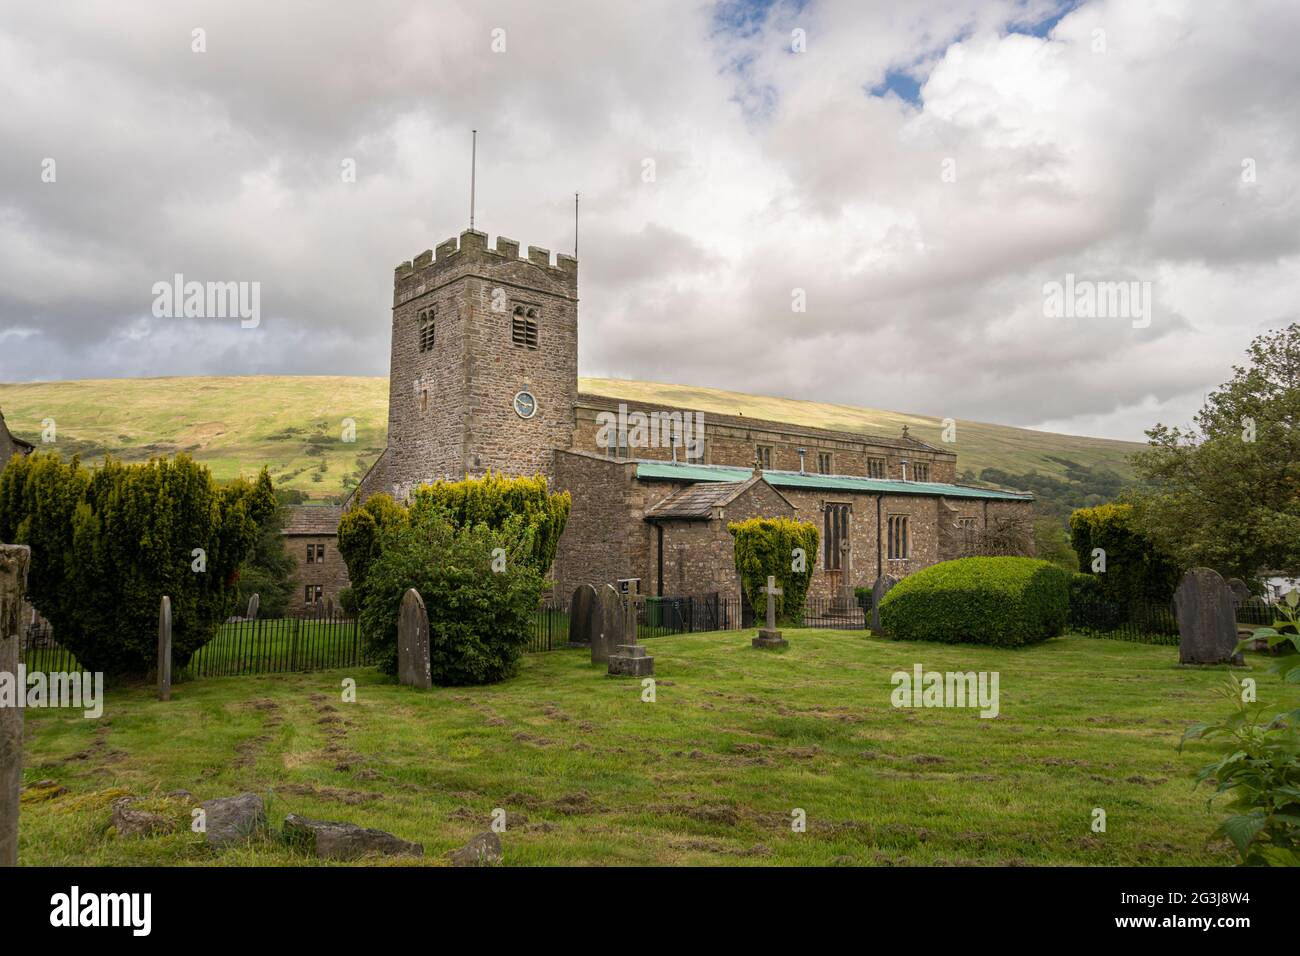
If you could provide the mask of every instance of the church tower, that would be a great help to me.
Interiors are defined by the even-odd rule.
[[[553,480],[553,448],[569,448],[573,441],[577,388],[577,260],[561,253],[552,265],[549,250],[529,246],[527,258],[519,258],[519,243],[499,236],[491,250],[485,233],[469,230],[396,267],[392,319],[388,448],[382,463],[383,485],[400,500],[417,485],[442,478],[478,477],[489,469],[513,475],[542,474]]]

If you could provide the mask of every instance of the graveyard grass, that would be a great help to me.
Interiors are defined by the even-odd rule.
[[[656,665],[657,703],[642,703],[640,681],[606,677],[581,649],[526,655],[518,676],[497,686],[416,691],[366,668],[267,677],[217,678],[178,683],[166,705],[144,687],[109,691],[103,719],[89,721],[67,711],[27,711],[25,782],[53,779],[70,792],[23,805],[19,860],[28,865],[297,865],[317,863],[269,838],[217,854],[189,830],[155,837],[119,837],[109,828],[110,800],[124,792],[147,796],[185,787],[199,800],[251,791],[264,795],[273,827],[289,812],[376,827],[425,845],[425,865],[445,865],[445,854],[489,827],[494,807],[508,812],[502,842],[507,864],[935,865],[1229,865],[1235,860],[1228,844],[1207,837],[1225,813],[1191,782],[1213,751],[1201,742],[1175,749],[1186,725],[1226,714],[1226,667],[1179,668],[1175,648],[1069,637],[1018,650],[892,642],[855,632],[786,630],[792,646],[781,652],[751,649],[749,632],[679,635],[646,641]],[[929,670],[999,671],[1002,716],[982,720],[974,710],[894,709],[890,676],[917,663]],[[1300,690],[1267,674],[1267,658],[1249,654],[1247,673],[1258,680],[1260,699],[1280,711],[1300,704]],[[341,702],[341,681],[357,680],[357,703]],[[791,831],[792,809],[806,810],[807,832]],[[1106,833],[1091,831],[1094,807],[1106,811]]]

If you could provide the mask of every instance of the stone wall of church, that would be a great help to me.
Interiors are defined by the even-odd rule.
[[[643,521],[645,510],[661,499],[672,487],[666,484],[638,482],[635,477],[635,465],[629,462],[617,462],[590,454],[556,451],[554,489],[569,492],[572,498],[570,517],[560,540],[552,573],[555,599],[567,601],[576,586],[585,583],[598,587],[631,577],[642,578],[641,593],[646,593],[650,585],[651,528]]]
[[[741,427],[712,420],[704,413],[705,444],[704,463],[749,468],[753,466],[758,445],[771,447],[771,469],[797,472],[800,467],[799,448],[805,448],[804,471],[818,474],[820,453],[831,454],[830,474],[865,476],[869,474],[868,459],[884,459],[886,478],[903,478],[903,459],[908,461],[908,478],[915,477],[915,463],[922,462],[929,466],[929,481],[951,483],[956,481],[956,454],[898,447],[847,438],[842,440],[819,436],[809,436],[758,425]],[[600,427],[596,417],[599,409],[578,407],[573,448],[604,455],[597,439]],[[673,460],[673,449],[663,443],[629,449],[629,457],[665,461]],[[686,462],[686,450],[679,447],[677,454],[678,461]],[[638,406],[629,402],[629,411],[635,411]]]
[[[756,483],[721,510],[721,518],[706,520],[663,520],[663,595],[670,597],[718,593],[726,598],[740,599],[740,584],[734,561],[734,540],[727,529],[727,524],[753,518],[794,517],[795,510],[775,489],[764,483]],[[655,564],[644,590],[654,595],[658,584],[658,553],[656,545],[652,558]],[[652,533],[659,534],[652,525]]]

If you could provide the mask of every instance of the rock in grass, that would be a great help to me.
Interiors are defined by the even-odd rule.
[[[424,852],[423,846],[403,840],[390,833],[345,822],[315,820],[290,813],[284,820],[283,831],[285,841],[318,857],[339,860],[354,860],[369,854],[389,856],[407,855],[422,856]]]
[[[111,822],[120,837],[142,837],[175,831],[179,828],[176,818],[167,814],[133,807],[136,798],[128,796],[113,800]]]
[[[463,847],[450,853],[452,866],[463,867],[490,866],[498,865],[504,860],[499,838],[496,833],[489,831],[477,835]]]
[[[268,826],[262,798],[255,793],[244,793],[237,796],[212,799],[200,804],[205,813],[205,834],[208,844],[218,849],[245,841]]]

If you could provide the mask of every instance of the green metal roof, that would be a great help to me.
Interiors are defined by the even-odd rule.
[[[1033,495],[942,483],[876,479],[854,476],[827,475],[771,470],[763,470],[763,477],[772,487],[814,489],[902,495],[923,495],[997,500],[1032,501]],[[638,461],[636,475],[637,479],[689,481],[728,482],[744,481],[752,475],[752,469],[726,466],[685,464],[661,461]]]

